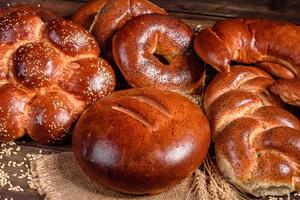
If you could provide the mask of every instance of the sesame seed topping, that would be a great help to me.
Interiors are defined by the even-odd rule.
[[[86,30],[67,20],[58,19],[45,23],[32,11],[19,11],[3,16],[0,20],[0,49],[3,57],[0,61],[0,76],[2,71],[7,74],[7,79],[4,85],[0,83],[0,89],[4,87],[7,83],[12,84],[19,88],[24,88],[24,92],[10,97],[5,96],[5,101],[18,102],[8,106],[3,104],[0,96],[0,137],[10,140],[16,139],[22,135],[24,130],[28,130],[33,127],[24,122],[28,119],[33,108],[33,102],[37,101],[40,102],[40,109],[38,114],[34,116],[35,123],[34,126],[44,126],[48,134],[49,142],[54,142],[61,141],[69,132],[72,125],[76,120],[79,114],[83,109],[85,105],[89,104],[108,94],[114,84],[114,78],[105,61],[98,58],[98,46],[96,41]],[[98,61],[93,63],[91,67],[97,69],[88,77],[83,76],[76,80],[75,85],[84,85],[83,90],[79,92],[84,98],[77,98],[77,96],[67,90],[62,92],[64,96],[56,98],[51,98],[51,91],[55,88],[58,90],[65,90],[57,83],[61,78],[74,73],[77,69],[68,68],[69,64],[81,59],[93,59]],[[40,101],[40,90],[48,97],[50,104]],[[8,155],[17,155],[20,149],[13,150],[8,150]],[[86,73],[85,67],[79,65],[82,74]],[[16,166],[19,164],[11,162],[9,166]],[[46,109],[48,106],[54,109],[50,111]],[[5,155],[0,154],[0,158]],[[27,161],[25,157],[23,162]],[[77,106],[81,108],[73,108]]]

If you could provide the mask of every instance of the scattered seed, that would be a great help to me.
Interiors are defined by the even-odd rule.
[[[24,192],[24,188],[21,186],[17,184],[16,180],[21,179],[22,179],[27,183],[30,188],[36,188],[35,184],[32,181],[32,177],[29,165],[29,162],[38,159],[41,155],[43,151],[42,149],[38,150],[38,154],[32,153],[27,153],[24,157],[22,161],[19,161],[20,158],[18,156],[18,161],[14,161],[14,160],[21,150],[21,147],[16,144],[17,143],[11,142],[7,142],[9,143],[1,143],[0,146],[0,187],[7,189],[7,191],[22,192]],[[15,168],[15,170],[5,170],[8,168]],[[5,198],[8,200],[13,200],[13,198]],[[5,159],[3,162],[3,158],[8,158],[10,159]],[[18,173],[15,173],[17,169]]]

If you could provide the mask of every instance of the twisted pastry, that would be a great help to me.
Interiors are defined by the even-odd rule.
[[[287,79],[295,79],[292,81],[280,81],[272,88],[272,92],[279,95],[285,102],[296,106],[300,106],[300,91],[296,85],[299,81],[300,75],[300,27],[287,22],[270,20],[256,19],[230,19],[218,22],[212,27],[206,28],[199,33],[195,39],[195,49],[197,53],[204,61],[212,66],[220,72],[230,71],[230,65],[231,61],[235,61],[239,63],[252,64],[259,66],[271,74],[280,78]],[[296,83],[290,83],[294,81]]]
[[[205,110],[210,121],[215,147],[217,163],[222,173],[233,183],[237,185],[243,190],[256,196],[277,195],[283,195],[295,191],[300,191],[300,123],[296,117],[282,108],[281,101],[275,96],[268,92],[268,87],[275,82],[268,74],[256,67],[233,66],[230,73],[218,74],[210,84],[205,93]]]

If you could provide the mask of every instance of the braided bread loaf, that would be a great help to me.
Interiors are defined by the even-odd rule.
[[[275,82],[268,74],[256,67],[233,66],[230,73],[218,74],[210,84],[205,93],[205,110],[210,121],[216,153],[216,158],[221,172],[233,183],[237,185],[242,189],[256,196],[277,195],[282,195],[287,194],[293,191],[300,191],[300,123],[296,117],[282,108],[281,101],[268,92],[268,87]]]
[[[102,59],[97,58],[100,52],[95,39],[83,28],[41,9],[23,6],[18,8],[13,8],[9,11],[1,11],[0,26],[0,50],[1,54],[0,63],[0,142],[3,142],[19,138],[27,132],[33,139],[40,143],[54,143],[62,140],[68,133],[73,123],[86,106],[90,104],[113,91],[115,83],[114,73],[108,63]]]
[[[271,90],[275,94],[279,95],[284,102],[297,106],[300,106],[300,92],[299,87],[297,87],[300,77],[300,27],[287,22],[270,20],[256,19],[231,19],[218,22],[211,28],[206,28],[197,35],[194,42],[194,46],[197,53],[204,61],[212,66],[219,71],[230,71],[230,61],[236,61],[240,63],[253,64],[259,66],[271,74],[280,78],[289,79],[294,79],[289,81],[279,80]]]
[[[300,79],[296,78],[297,79],[280,79],[275,82],[270,88],[270,91],[274,94],[278,95],[285,103],[295,106],[300,107]]]

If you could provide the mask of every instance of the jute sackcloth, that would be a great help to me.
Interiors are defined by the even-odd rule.
[[[184,180],[179,184],[169,190],[162,193],[150,196],[136,196],[128,195],[107,189],[88,178],[78,165],[76,160],[71,152],[67,152],[63,153],[48,155],[43,155],[36,160],[31,162],[31,171],[32,173],[34,186],[42,196],[43,194],[47,200],[130,200],[211,200],[225,200],[223,199],[238,200],[245,199],[222,177],[215,163],[207,159],[204,163],[204,171],[199,170],[195,171],[193,175]],[[195,103],[201,105],[201,95],[186,96]]]
[[[119,199],[126,200],[128,199],[133,200],[173,200],[208,199],[209,197],[208,193],[202,192],[199,187],[201,187],[201,183],[205,182],[205,175],[199,170],[194,173],[193,176],[189,177],[173,188],[165,192],[155,195],[150,196],[146,195],[142,196],[134,196],[121,193],[105,188],[91,180],[85,174],[80,168],[71,152],[63,153],[48,155],[44,155],[31,163],[31,170],[36,188],[41,195],[45,195],[45,199],[52,200],[115,200]]]

